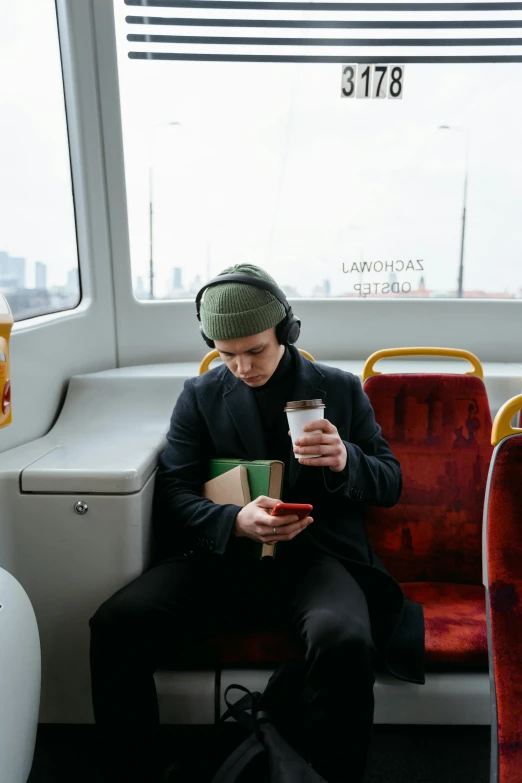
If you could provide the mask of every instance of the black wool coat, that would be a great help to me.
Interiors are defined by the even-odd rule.
[[[367,540],[364,525],[364,505],[392,506],[398,501],[402,486],[400,466],[382,435],[369,400],[356,376],[306,359],[294,347],[290,347],[296,368],[293,400],[321,398],[325,404],[325,418],[337,427],[348,453],[345,481],[327,468],[300,465],[294,456],[290,437],[288,457],[289,481],[284,501],[313,504],[314,524],[302,532],[321,550],[341,561],[359,583],[367,599],[374,640],[386,669],[399,679],[419,683],[424,682],[424,620],[421,606],[406,599],[399,584],[388,574]],[[202,487],[208,477],[208,464],[211,457],[226,457],[250,460],[267,458],[264,437],[254,392],[222,365],[186,382],[174,408],[165,450],[161,458],[155,484],[154,523],[157,545],[162,558],[178,554],[190,557],[204,554],[218,556],[225,555],[240,507],[232,504],[218,505],[201,497]]]

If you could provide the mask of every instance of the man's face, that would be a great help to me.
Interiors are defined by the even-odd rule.
[[[258,387],[264,385],[274,373],[284,352],[284,346],[278,343],[275,332],[275,327],[258,334],[242,338],[230,340],[215,340],[215,346],[230,371],[238,378],[242,380],[250,387]]]

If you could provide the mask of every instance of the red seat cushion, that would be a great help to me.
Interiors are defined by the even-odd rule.
[[[426,638],[426,664],[463,665],[488,668],[488,660],[485,597],[484,586],[446,583],[421,582],[419,583],[405,583],[401,585],[407,598],[422,604],[424,609]]]
[[[483,503],[488,469],[491,456],[491,417],[485,386],[479,378],[462,375],[409,375],[391,374],[368,378],[364,387],[369,397],[382,430],[402,468],[403,490],[399,503],[391,509],[371,507],[367,508],[367,532],[373,548],[389,571],[400,582],[436,582],[481,584],[481,538]]]

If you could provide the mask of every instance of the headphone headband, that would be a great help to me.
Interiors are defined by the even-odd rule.
[[[201,322],[200,309],[202,297],[206,289],[212,286],[227,282],[236,282],[250,285],[267,291],[273,295],[284,307],[285,311],[285,316],[282,320],[276,327],[276,336],[279,343],[286,345],[293,345],[297,340],[299,336],[301,322],[293,313],[284,293],[278,286],[262,278],[245,274],[224,274],[213,279],[200,289],[196,297],[196,303],[197,317],[200,322],[200,330],[202,337],[209,347],[215,348],[215,344],[214,340],[205,335]]]
[[[248,284],[258,288],[266,290],[278,299],[283,305],[287,314],[291,308],[283,292],[279,287],[268,281],[256,276],[244,274],[226,274],[214,278],[201,288],[196,297],[197,318],[201,322],[200,312],[201,300],[206,289],[212,286],[227,282],[236,282]]]

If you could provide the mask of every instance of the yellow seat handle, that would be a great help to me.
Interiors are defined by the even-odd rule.
[[[512,427],[511,421],[515,414],[522,409],[522,395],[518,395],[508,401],[500,408],[495,417],[492,428],[491,442],[494,447],[502,440],[507,437],[516,434],[522,434],[522,428]]]
[[[219,352],[215,349],[207,353],[203,359],[200,365],[199,372],[199,376],[207,371],[208,371],[210,365],[213,360],[219,357]],[[301,354],[306,358],[311,361],[315,361],[313,356],[308,352],[303,349],[298,349]]]
[[[433,356],[459,358],[469,361],[474,370],[464,373],[467,375],[474,375],[483,380],[484,376],[483,369],[479,359],[469,351],[462,349],[435,347],[404,347],[402,348],[392,348],[379,350],[372,354],[367,360],[364,367],[362,378],[363,382],[370,377],[381,373],[375,370],[373,366],[378,360],[394,357],[415,356]]]
[[[199,370],[199,375],[201,375],[208,371],[210,365],[213,360],[219,357],[219,352],[214,349],[206,354],[201,362]]]

